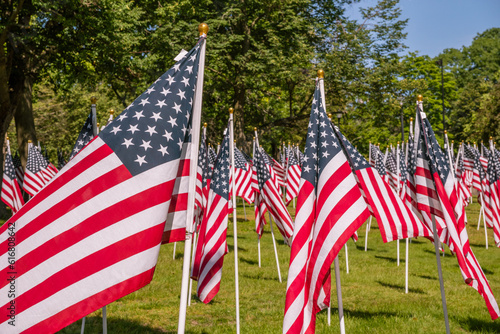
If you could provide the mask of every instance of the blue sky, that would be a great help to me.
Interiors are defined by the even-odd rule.
[[[410,48],[406,51],[418,51],[422,55],[436,56],[445,48],[459,48],[470,45],[474,37],[479,33],[493,27],[500,27],[500,0],[400,0],[399,6],[402,10],[402,18],[408,18],[409,20],[406,30],[408,35],[405,44]],[[378,1],[372,0],[361,0],[361,6],[373,5]],[[353,6],[349,11],[349,15],[356,18],[357,8]]]

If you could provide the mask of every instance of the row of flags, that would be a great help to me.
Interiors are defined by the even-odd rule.
[[[419,103],[414,137],[410,137],[406,154],[399,148],[393,157],[382,158],[382,152],[367,161],[327,117],[322,77],[317,79],[304,153],[292,147],[283,148],[280,162],[268,155],[255,139],[251,158],[232,146],[229,127],[217,152],[207,145],[205,131],[201,138],[200,150],[196,150],[197,127],[201,114],[199,78],[203,78],[204,53],[206,34],[202,34],[194,48],[179,55],[176,64],[156,81],[126,109],[98,133],[92,111],[82,129],[69,162],[58,172],[39,158],[40,152],[32,145],[23,183],[32,191],[30,201],[18,207],[13,217],[0,228],[0,244],[14,248],[15,264],[9,264],[7,251],[1,253],[0,304],[1,309],[0,332],[54,332],[92,312],[148,284],[153,276],[161,243],[190,240],[194,232],[199,235],[189,276],[198,280],[197,295],[207,304],[219,291],[224,256],[228,251],[226,238],[229,214],[233,208],[230,201],[233,192],[255,206],[256,230],[260,237],[266,222],[267,211],[291,249],[283,333],[314,332],[316,313],[330,305],[331,279],[330,266],[344,244],[371,215],[377,218],[384,242],[420,236],[434,240],[432,230],[434,220],[441,239],[456,255],[465,281],[482,295],[494,320],[500,312],[487,281],[469,246],[465,225],[465,212],[448,156],[442,152]],[[286,207],[297,196],[296,218],[294,222]],[[12,277],[19,289],[13,300],[7,292],[12,282],[7,277]],[[13,177],[14,163],[10,160],[8,176]],[[498,196],[493,194],[491,204],[498,204]],[[15,303],[15,313],[9,313],[8,307]],[[10,246],[13,229],[15,236],[14,246]]]

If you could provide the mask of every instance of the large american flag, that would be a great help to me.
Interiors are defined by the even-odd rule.
[[[34,197],[0,228],[0,241],[2,245],[0,257],[0,277],[1,333],[40,333],[55,332],[88,314],[148,284],[153,276],[164,231],[180,240],[185,238],[186,215],[188,191],[182,181],[189,179],[189,160],[184,159],[189,137],[189,125],[193,116],[192,104],[200,55],[205,39],[203,35],[196,46],[154,83],[82,150]],[[16,256],[15,273],[16,294],[15,298],[16,327],[9,325],[8,306],[12,300],[8,296],[9,283],[7,279],[14,269],[8,267],[7,243],[10,228],[15,231]]]
[[[24,200],[16,176],[15,169],[10,150],[9,140],[7,138],[7,150],[6,154],[4,158],[5,163],[4,164],[2,184],[0,197],[3,202],[11,208],[13,213],[16,213],[24,204]]]
[[[224,255],[227,253],[227,243],[226,238],[228,222],[228,203],[230,196],[230,166],[229,143],[229,132],[228,130],[221,145],[219,154],[214,167],[213,174],[210,184],[207,207],[205,211],[199,233],[192,273],[192,277],[198,281],[197,294],[200,300],[205,303],[209,303],[217,293],[220,287],[221,278]]]
[[[357,178],[360,189],[366,200],[372,214],[377,220],[383,241],[388,242],[395,240],[421,236],[429,238],[432,236],[431,230],[421,222],[419,218],[400,198],[397,194],[395,189],[390,187],[370,165],[365,159],[340,131],[336,130],[339,138],[345,149],[352,168]]]
[[[240,150],[234,145],[234,156],[235,164],[234,168],[235,172],[235,181],[236,195],[242,198],[250,204],[254,202],[255,197],[254,190],[252,186],[252,179],[253,175],[252,170],[250,164]]]
[[[415,129],[415,140],[417,155],[417,165],[416,169],[417,185],[420,185],[420,190],[417,186],[417,199],[419,203],[419,207],[428,216],[434,215],[442,219],[444,226],[437,222],[438,233],[445,231],[448,237],[447,244],[456,256],[463,277],[466,283],[476,289],[485,300],[492,319],[498,318],[500,311],[484,273],[470,247],[467,232],[465,226],[465,210],[457,195],[453,174],[443,152],[438,144],[431,126],[422,110],[421,102],[418,103]]]
[[[357,185],[348,162],[330,124],[320,91],[321,79],[317,81],[312,106],[307,137],[298,199],[287,286],[283,333],[314,333],[315,327],[316,313],[330,305],[330,268],[340,249],[369,216],[369,211]]]
[[[79,134],[72,151],[70,155],[69,160],[73,159],[85,146],[89,144],[89,142],[93,139],[94,135],[93,130],[93,112],[91,111],[88,116]]]
[[[290,244],[293,233],[293,224],[292,219],[280,195],[273,169],[266,152],[261,148],[256,148],[254,159],[260,193],[260,201],[264,203],[272,218],[276,224],[286,243]]]

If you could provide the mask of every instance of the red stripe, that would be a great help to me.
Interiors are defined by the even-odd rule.
[[[16,241],[17,245],[21,244],[26,239],[54,221],[92,198],[122,182],[132,177],[131,175],[124,165],[119,166],[75,191],[60,202],[54,205],[51,209],[44,212],[28,223],[16,233]],[[4,241],[0,246],[1,247],[6,247],[7,241]]]
[[[61,329],[80,319],[84,316],[109,304],[149,284],[153,277],[155,266],[153,268],[119,283],[83,300],[48,318],[40,322],[23,332],[27,334],[49,333],[56,332]]]
[[[119,241],[88,256],[64,268],[30,290],[25,292],[16,298],[16,309],[17,315],[22,317],[22,312],[35,305],[56,293],[92,275],[132,256],[156,246],[160,243],[163,230],[163,224],[159,224]],[[5,310],[9,303],[2,306]]]
[[[97,162],[114,152],[105,144],[91,153],[89,156],[76,164],[71,168],[60,174],[49,184],[45,187],[43,191],[39,193],[24,205],[20,211],[13,217],[10,219],[18,220],[28,211],[41,202],[54,192],[83,172],[87,169],[91,167]],[[7,226],[2,226],[0,229],[0,233],[4,232]]]
[[[71,229],[60,234],[49,240],[21,258],[16,261],[17,277],[19,277],[46,260],[83,240],[89,236],[102,230],[130,216],[154,206],[168,201],[165,195],[171,194],[175,183],[175,179],[170,181],[153,187],[131,197],[129,197],[93,215]],[[0,275],[7,275],[8,266],[0,271]],[[0,282],[0,288],[6,285],[9,282]],[[159,194],[166,194],[160,197]]]

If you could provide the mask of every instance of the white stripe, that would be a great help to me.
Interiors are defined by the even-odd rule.
[[[44,320],[87,298],[127,279],[133,277],[153,268],[156,264],[158,256],[160,245],[151,248],[104,269],[54,294],[40,303],[33,306],[18,315],[18,322],[15,327],[8,325],[6,321],[0,325],[0,332],[5,333],[19,333]]]

